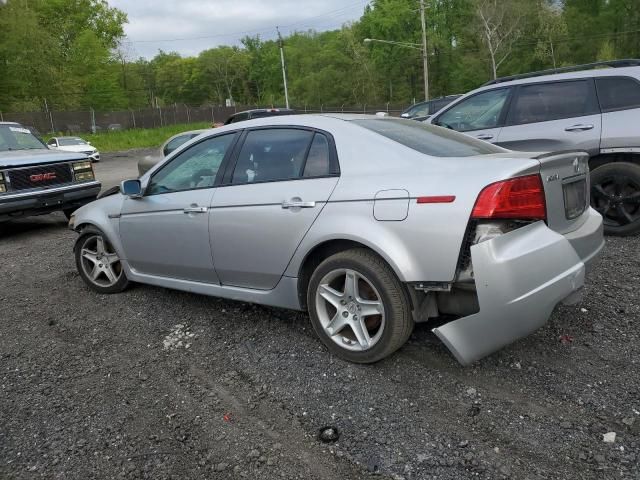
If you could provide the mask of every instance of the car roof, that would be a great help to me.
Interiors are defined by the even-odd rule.
[[[640,67],[631,66],[633,67],[609,68],[591,69],[574,71],[563,73],[553,73],[545,75],[539,75],[523,78],[516,78],[513,80],[506,80],[495,83],[486,84],[478,89],[474,90],[474,92],[509,86],[533,83],[542,83],[550,81],[578,79],[596,77],[604,77],[611,76],[615,77],[624,76],[632,76],[640,79]]]
[[[0,125],[22,125],[17,122],[14,122],[2,121],[1,123],[0,121]]]

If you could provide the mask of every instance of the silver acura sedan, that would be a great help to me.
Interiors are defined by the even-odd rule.
[[[434,331],[461,364],[468,364],[536,330],[546,322],[557,303],[575,303],[580,297],[587,265],[603,248],[602,217],[590,207],[587,155],[580,152],[537,154],[512,152],[450,130],[406,120],[370,116],[306,115],[263,118],[210,130],[181,146],[139,179],[123,181],[120,192],[77,210],[69,225],[80,234],[74,248],[78,272],[90,288],[101,293],[117,293],[136,282],[291,309],[308,310],[315,331],[331,352],[346,360],[362,363],[376,362],[403,346],[416,323],[437,321]]]

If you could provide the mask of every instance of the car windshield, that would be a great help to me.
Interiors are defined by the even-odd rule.
[[[353,120],[356,124],[379,134],[412,149],[427,155],[438,157],[463,157],[506,152],[505,150],[489,143],[452,131],[415,121],[395,119],[368,119],[364,120]]]
[[[0,151],[22,150],[37,149],[46,149],[45,144],[40,141],[31,131],[19,125],[8,125],[0,125]]]
[[[63,137],[58,139],[59,146],[87,145],[87,142],[80,138],[74,137]]]

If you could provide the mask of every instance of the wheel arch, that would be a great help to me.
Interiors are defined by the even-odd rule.
[[[604,165],[615,163],[619,163],[623,162],[637,164],[635,165],[640,165],[640,153],[606,153],[593,156],[589,159],[589,167],[591,171],[592,171]]]
[[[317,266],[327,258],[340,252],[356,248],[364,248],[374,253],[384,260],[390,267],[403,285],[405,284],[398,265],[387,255],[383,251],[364,239],[354,238],[347,238],[335,237],[337,238],[326,239],[318,243],[308,250],[304,256],[298,268],[298,295],[301,307],[307,309],[307,291],[310,279]]]

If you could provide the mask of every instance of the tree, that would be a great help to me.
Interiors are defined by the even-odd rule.
[[[492,74],[494,79],[497,78],[497,71],[507,58],[511,55],[514,45],[519,39],[522,33],[521,22],[524,16],[525,7],[523,3],[512,0],[474,0],[476,16],[479,22],[478,29],[489,54]]]

